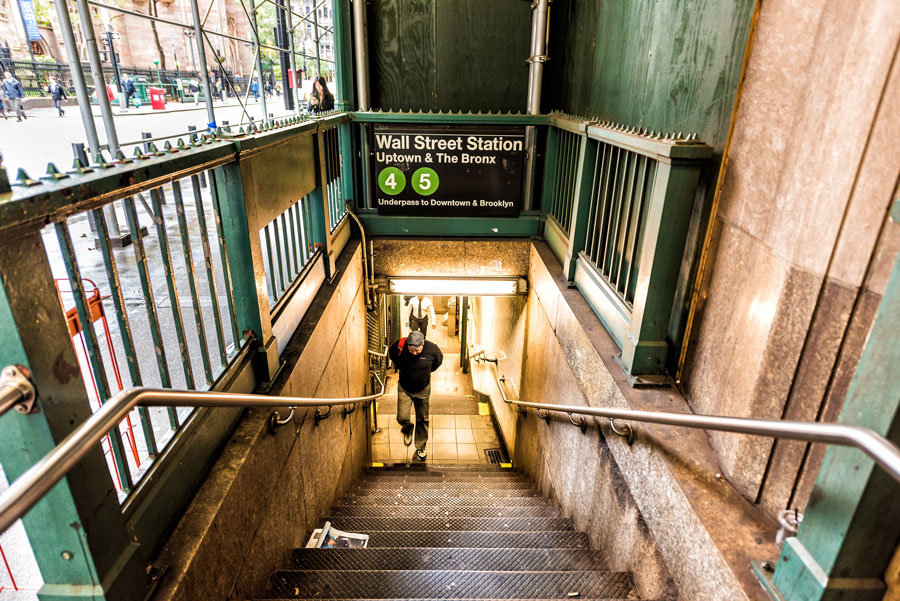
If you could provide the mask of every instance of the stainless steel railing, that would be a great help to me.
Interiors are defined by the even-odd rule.
[[[599,408],[537,403],[508,399],[504,387],[505,377],[498,375],[496,379],[502,398],[506,403],[517,406],[522,411],[532,407],[542,419],[549,420],[549,412],[566,413],[573,424],[583,428],[583,424],[573,420],[574,415],[609,418],[616,433],[627,437],[631,431],[630,425],[624,431],[620,430],[612,420],[625,420],[771,437],[856,447],[874,460],[900,483],[900,449],[890,441],[874,431],[863,427],[842,424],[811,422],[756,419],[611,408]]]
[[[234,408],[253,407],[330,407],[341,405],[349,405],[372,401],[384,395],[384,383],[380,392],[361,397],[341,398],[318,398],[271,396],[250,394],[186,391],[166,389],[136,388],[123,391],[112,397],[94,414],[60,443],[57,447],[18,478],[0,498],[0,534],[6,530],[36,504],[79,461],[94,448],[109,431],[117,426],[135,406],[174,407],[230,407]]]

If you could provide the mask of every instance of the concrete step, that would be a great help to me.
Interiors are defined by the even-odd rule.
[[[334,527],[340,530],[353,532],[368,533],[379,531],[488,531],[496,532],[517,531],[559,531],[572,529],[572,521],[568,518],[553,518],[535,517],[531,518],[509,517],[500,518],[450,517],[445,518],[429,517],[400,518],[382,517],[349,517],[327,516],[321,520],[331,522]]]
[[[377,577],[369,570],[335,571],[294,571],[278,571],[271,577],[267,598],[344,599],[391,599],[395,598],[466,599],[570,599],[574,597],[581,599],[626,599],[633,589],[629,576],[623,573],[603,571],[451,571],[445,570],[431,571],[386,570],[377,572]]]
[[[607,565],[597,552],[589,549],[513,549],[443,548],[367,548],[363,549],[296,549],[292,553],[286,569],[295,570],[383,570],[387,568],[394,570],[479,570],[484,571],[539,570],[567,571],[578,570],[607,570]]]
[[[463,517],[472,518],[491,518],[514,517],[518,518],[535,517],[554,518],[560,515],[558,508],[553,506],[503,506],[497,507],[469,506],[425,505],[420,506],[396,505],[343,505],[332,507],[328,513],[336,519],[350,517],[414,518],[418,517],[457,518]]]

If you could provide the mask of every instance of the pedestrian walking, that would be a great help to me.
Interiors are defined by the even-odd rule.
[[[193,95],[194,103],[196,107],[199,103],[199,98],[200,86],[198,81],[196,77],[192,77],[189,82],[188,87],[189,92]]]
[[[254,101],[257,102],[259,101],[259,84],[257,79],[255,79],[251,82],[250,89],[254,96]]]
[[[14,110],[17,116],[17,122],[27,118],[23,106],[23,102],[25,97],[23,88],[20,82],[12,75],[10,71],[5,71],[2,85],[3,89],[9,100],[12,110]]]
[[[131,105],[131,99],[135,96],[137,92],[135,84],[128,74],[124,75],[123,88],[125,98],[123,110],[127,110]]]
[[[64,87],[59,84],[55,76],[50,76],[50,80],[47,89],[52,99],[60,117],[64,116],[65,112],[62,107],[62,100],[68,98]]]
[[[430,341],[426,341],[422,332],[413,331],[406,337],[395,342],[389,349],[389,356],[399,372],[397,406],[397,419],[404,437],[404,443],[408,446],[413,442],[413,429],[415,433],[416,458],[421,461],[425,461],[427,455],[426,446],[428,438],[430,387],[431,373],[439,368],[443,360],[443,356],[439,347]],[[415,408],[415,424],[410,422],[411,407]]]
[[[436,317],[432,301],[428,298],[421,295],[411,298],[408,304],[409,309],[408,322],[411,331],[421,331],[426,338],[429,322],[432,328],[436,328]]]

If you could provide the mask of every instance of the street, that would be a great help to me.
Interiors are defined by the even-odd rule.
[[[27,110],[27,120],[17,123],[14,113],[7,112],[8,119],[0,121],[0,152],[3,158],[3,164],[11,180],[15,178],[18,168],[24,168],[30,177],[36,178],[45,174],[48,162],[53,162],[62,170],[70,170],[74,156],[71,143],[86,142],[79,106],[65,106],[65,116],[59,117],[54,107]],[[127,155],[133,154],[133,143],[139,143],[142,132],[150,132],[154,137],[184,133],[191,125],[202,131],[206,129],[207,119],[205,104],[201,102],[196,108],[192,103],[167,103],[167,111],[153,111],[147,104],[123,114],[113,106],[114,119],[120,144]],[[216,102],[214,106],[216,121],[221,126],[224,120],[235,126],[241,123],[242,109],[235,99],[231,98],[227,104]],[[268,112],[276,118],[286,117],[295,113],[284,109],[284,97],[273,97],[267,101]],[[98,107],[93,105],[94,119],[101,145],[106,143],[106,135]],[[246,111],[256,120],[263,118],[261,104],[251,99]],[[161,148],[165,142],[157,142]],[[244,116],[244,125],[249,121]]]

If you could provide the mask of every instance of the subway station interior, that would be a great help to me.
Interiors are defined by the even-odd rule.
[[[900,592],[900,2],[757,1],[699,2],[692,0],[333,0],[336,82],[334,111],[211,128],[201,135],[33,174],[0,172],[0,505],[0,601],[172,601],[282,599],[551,599],[685,601],[896,601]],[[397,417],[401,385],[390,351],[421,317],[426,343],[444,358],[430,377],[430,398],[409,445]],[[39,583],[27,591],[8,580],[17,553]]]

